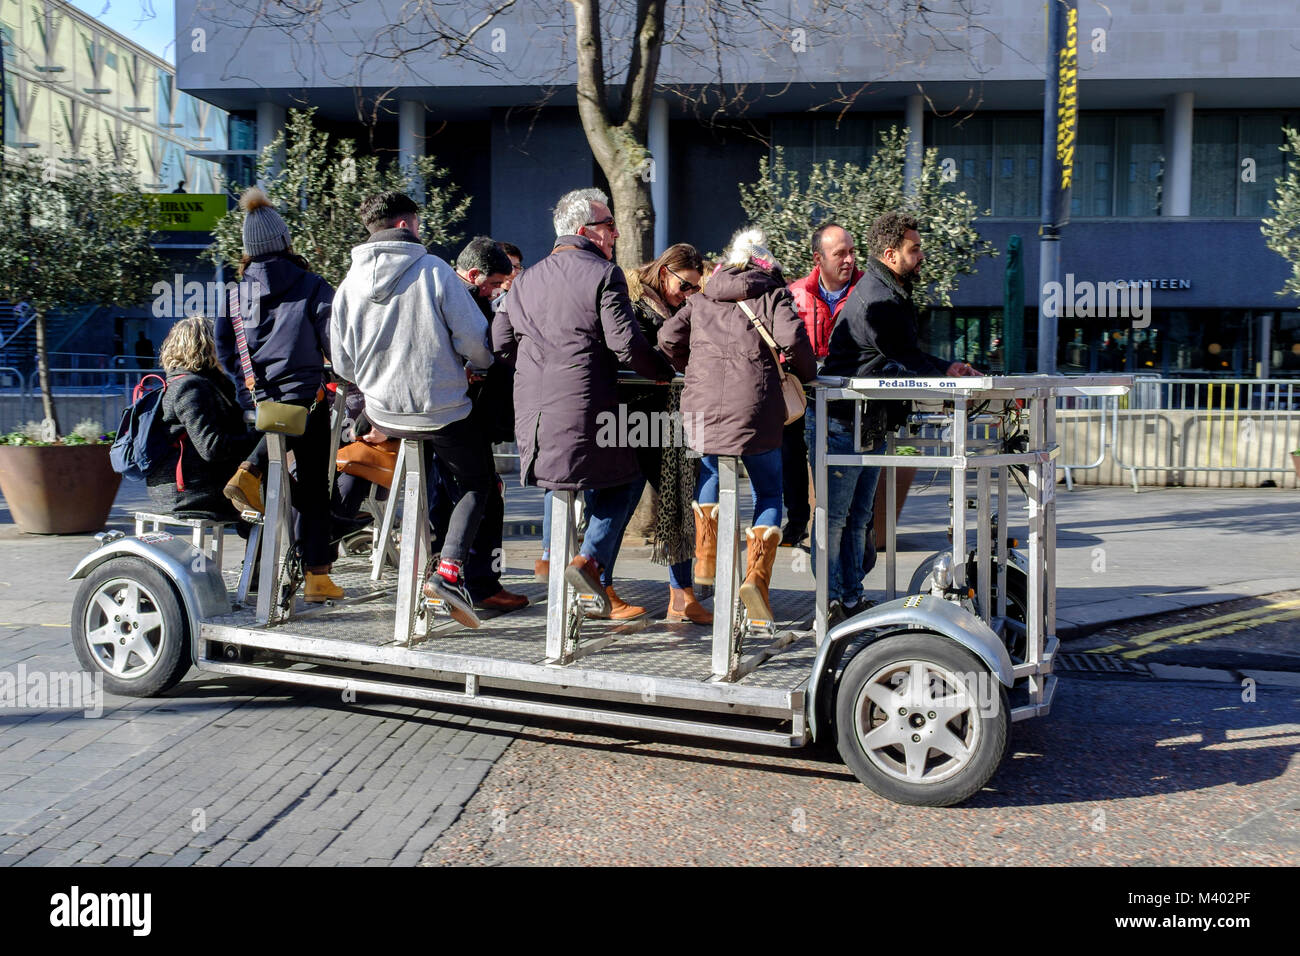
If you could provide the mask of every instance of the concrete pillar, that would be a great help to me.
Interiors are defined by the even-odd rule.
[[[1164,120],[1164,143],[1165,161],[1163,180],[1161,212],[1163,216],[1190,216],[1194,93],[1187,91],[1170,95],[1167,99]]]
[[[414,160],[425,155],[425,108],[422,102],[409,99],[401,99],[398,105],[398,138],[399,164],[405,169],[409,169],[412,178],[407,193],[417,202],[424,202],[423,181],[419,181],[414,169]]]
[[[653,244],[656,257],[669,246],[669,210],[668,205],[669,189],[668,185],[669,155],[668,108],[666,100],[656,96],[652,101],[649,115],[647,145],[654,163],[653,174],[650,185],[652,202],[655,213]]]
[[[920,93],[910,95],[906,98],[905,109],[905,124],[908,128],[908,146],[905,158],[904,175],[904,189],[907,194],[915,193],[919,185],[924,154],[923,128],[924,118],[924,98]]]
[[[257,135],[256,148],[260,151],[270,144],[284,129],[286,121],[286,111],[284,107],[271,102],[262,102],[257,104]],[[284,149],[280,148],[267,174],[274,175],[284,164]]]

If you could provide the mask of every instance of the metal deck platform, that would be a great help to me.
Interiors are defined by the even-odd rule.
[[[455,699],[479,707],[485,690],[602,699],[616,704],[671,705],[710,713],[763,718],[787,729],[741,730],[722,735],[733,739],[788,746],[802,741],[803,694],[816,652],[811,627],[813,592],[775,589],[771,593],[778,631],[789,642],[737,681],[722,685],[712,681],[711,628],[665,622],[665,581],[617,581],[623,600],[649,608],[642,618],[626,622],[587,620],[582,627],[582,641],[593,649],[566,666],[546,662],[547,587],[521,569],[509,569],[501,576],[504,588],[528,596],[529,606],[511,613],[481,612],[482,627],[472,631],[447,618],[434,618],[428,632],[405,646],[394,640],[392,623],[397,599],[391,586],[371,583],[367,558],[347,555],[336,564],[331,576],[348,594],[340,603],[308,605],[299,596],[292,619],[273,627],[258,627],[254,605],[203,621],[199,640],[267,650],[256,662],[231,665],[205,645],[205,667],[299,682],[283,661],[318,664],[322,672],[343,666],[384,678],[419,677],[439,700],[438,686],[452,687]],[[766,653],[771,638],[756,638],[741,654]],[[689,722],[665,722],[665,729],[681,732]],[[226,574],[232,589],[237,572]],[[718,736],[716,725],[707,736]]]

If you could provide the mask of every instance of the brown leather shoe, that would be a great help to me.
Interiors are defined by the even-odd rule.
[[[506,612],[520,609],[528,605],[529,599],[524,595],[512,593],[503,588],[496,593],[474,604],[476,609]]]
[[[632,620],[647,613],[647,608],[628,604],[619,597],[611,585],[604,589],[610,604],[610,610],[608,614],[590,616],[619,621]]]
[[[537,559],[534,563],[534,580],[541,583],[547,583],[549,579],[549,560],[545,559]]]
[[[701,605],[694,594],[693,588],[678,589],[670,587],[670,602],[666,618],[669,623],[681,623],[687,621],[701,625],[710,625],[713,621],[713,614]]]

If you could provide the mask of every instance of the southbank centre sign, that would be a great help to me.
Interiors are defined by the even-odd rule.
[[[156,193],[148,194],[157,205],[163,221],[160,228],[164,231],[211,232],[228,209],[228,198],[223,194]]]

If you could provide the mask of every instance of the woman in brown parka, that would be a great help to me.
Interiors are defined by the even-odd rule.
[[[745,229],[734,236],[724,264],[716,269],[702,292],[691,297],[659,330],[659,346],[672,364],[686,376],[681,402],[684,425],[690,447],[704,455],[697,499],[717,501],[717,455],[741,456],[751,482],[754,503],[753,524],[747,533],[746,572],[739,594],[751,619],[773,620],[768,595],[772,569],[781,535],[782,481],[781,448],[786,414],[778,358],[755,327],[758,322],[776,342],[784,369],[805,383],[816,376],[815,356],[803,324],[796,312],[779,263],[765,247],[765,235],[758,229]],[[701,540],[716,543],[716,510],[695,517],[713,525],[700,533]],[[754,315],[752,321],[741,305],[742,301]],[[697,554],[697,563],[709,556]]]

